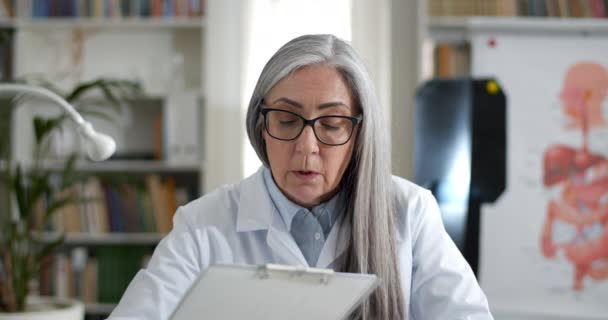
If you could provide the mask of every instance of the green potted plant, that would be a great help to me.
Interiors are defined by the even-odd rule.
[[[27,167],[19,163],[12,163],[10,155],[10,139],[0,139],[0,163],[4,162],[0,176],[0,200],[4,205],[0,204],[0,320],[32,319],[82,319],[84,314],[82,303],[71,300],[30,296],[30,283],[38,278],[42,268],[48,268],[48,257],[64,242],[64,234],[58,234],[52,239],[41,237],[43,228],[61,208],[76,201],[86,201],[86,199],[77,199],[67,195],[62,197],[54,196],[55,192],[69,187],[78,181],[79,177],[75,170],[75,163],[78,157],[75,153],[65,159],[59,181],[59,188],[54,188],[51,182],[52,173],[45,169],[42,163],[48,152],[52,133],[62,129],[62,124],[69,118],[68,113],[50,118],[34,117],[33,122],[35,140],[32,161]],[[55,88],[51,89],[70,104],[75,106],[79,113],[95,116],[105,116],[99,110],[77,107],[84,96],[91,91],[101,91],[104,104],[118,108],[128,99],[141,94],[140,86],[136,82],[121,80],[99,79],[81,84],[68,93],[61,93]],[[2,120],[5,127],[10,125],[10,111],[19,106],[19,99],[10,101],[8,105],[0,105],[6,111],[0,113],[0,137],[2,134]],[[34,213],[36,203],[44,196],[49,201],[41,216]],[[84,125],[83,133],[93,139],[108,139],[102,135],[95,133]]]

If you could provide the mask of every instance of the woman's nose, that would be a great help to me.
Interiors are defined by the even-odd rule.
[[[300,135],[296,140],[296,151],[308,154],[311,153],[317,153],[319,149],[319,142],[317,139],[311,126],[305,126],[305,127]]]

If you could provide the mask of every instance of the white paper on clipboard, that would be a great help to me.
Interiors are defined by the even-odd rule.
[[[217,265],[209,267],[192,286],[171,316],[171,320],[210,319],[263,319],[267,320],[282,319],[307,319],[344,319],[381,283],[376,275],[347,273],[339,273],[329,269],[322,269],[270,264],[260,266],[234,265]]]

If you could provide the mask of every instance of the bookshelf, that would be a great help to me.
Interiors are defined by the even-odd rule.
[[[22,30],[60,29],[65,28],[72,29],[76,28],[81,29],[133,29],[131,28],[168,30],[175,29],[197,29],[204,28],[207,20],[203,17],[195,17],[153,18],[134,17],[118,18],[84,17],[75,17],[73,18],[42,18],[30,19],[8,18],[0,19],[0,28],[14,28]]]
[[[145,96],[129,102],[127,108],[120,113],[108,113],[114,120],[89,119],[99,131],[111,134],[118,143],[117,157],[101,163],[90,162],[84,159],[77,161],[75,168],[79,174],[100,179],[103,188],[96,199],[107,198],[112,187],[124,214],[128,208],[123,190],[131,189],[137,200],[141,193],[154,200],[165,194],[172,194],[173,204],[163,204],[166,213],[150,212],[151,205],[137,206],[136,228],[129,227],[125,219],[122,226],[111,225],[114,209],[88,211],[82,206],[73,207],[72,217],[78,216],[79,225],[70,231],[63,225],[66,236],[64,243],[40,281],[40,293],[73,296],[76,289],[65,289],[74,282],[75,254],[85,252],[99,276],[92,287],[100,290],[85,300],[87,319],[105,318],[113,309],[117,300],[135,272],[140,268],[167,231],[168,226],[148,222],[145,228],[141,225],[144,215],[170,222],[170,216],[177,205],[190,201],[203,194],[206,174],[204,130],[207,120],[205,116],[207,65],[211,61],[207,55],[212,46],[207,35],[208,21],[206,1],[170,0],[166,1],[76,1],[22,0],[9,2],[16,6],[0,20],[0,28],[13,30],[9,61],[10,75],[18,78],[34,74],[41,75],[65,92],[79,83],[101,77],[137,80],[142,84]],[[34,115],[57,115],[55,109],[36,105],[43,102],[33,100],[19,107],[12,115],[13,129],[10,144],[12,158],[27,167],[32,165],[30,145],[33,141],[31,122]],[[52,151],[52,157],[42,163],[42,169],[53,174],[61,174],[66,153]],[[173,192],[158,188],[154,197],[149,185],[152,176],[161,188],[171,187]],[[106,217],[107,225],[101,233],[96,228],[100,214]],[[78,141],[68,136],[66,150],[79,149]],[[40,235],[42,241],[51,241],[58,233],[51,230]],[[82,104],[98,104],[101,100],[94,96],[82,99]],[[151,8],[135,8],[135,3],[149,3]],[[102,4],[105,9],[86,7],[90,4]],[[113,273],[120,274],[120,279],[106,279]],[[0,170],[6,169],[6,162],[0,158]],[[185,6],[194,4],[200,6],[190,11]],[[153,7],[159,3],[165,4],[163,8]],[[56,285],[62,278],[67,284]],[[71,7],[51,8],[66,4]],[[0,13],[8,11],[2,6]]]
[[[197,29],[205,27],[205,19],[201,17],[195,18],[183,18],[180,17],[176,18],[85,18],[57,18],[41,19],[41,18],[23,21],[10,21],[5,23],[6,26],[11,26],[22,29],[70,28],[93,29],[124,29],[128,28],[159,29]]]
[[[66,246],[84,246],[107,245],[155,245],[162,239],[164,235],[160,233],[141,232],[135,233],[128,233],[112,232],[110,233],[67,233],[64,242]],[[58,235],[54,233],[45,233],[40,236],[42,241],[50,241]]]
[[[581,34],[589,36],[608,32],[608,19],[587,18],[527,17],[431,17],[428,26],[428,35],[434,42],[463,42],[468,40],[471,33],[481,29],[485,31],[492,31],[504,33],[538,33],[566,35],[569,34]]]
[[[114,308],[115,308],[116,304],[98,303],[88,303],[86,304],[85,305],[85,312],[89,315],[93,315],[104,316],[110,314]]]
[[[139,172],[143,173],[148,172],[164,172],[168,173],[175,172],[196,172],[200,170],[204,170],[204,160],[200,165],[196,164],[174,164],[158,160],[109,160],[102,163],[99,163],[87,161],[78,161],[75,166],[76,170],[80,172],[116,173],[127,172]],[[46,170],[51,171],[60,171],[63,167],[63,162],[58,160],[50,160],[43,163],[42,167]],[[0,169],[5,164],[0,161]]]
[[[418,4],[424,14],[416,27],[419,32],[419,62],[423,67],[418,73],[419,80],[425,80],[435,76],[443,77],[468,76],[471,72],[470,68],[472,59],[471,50],[462,51],[461,46],[468,43],[474,33],[479,32],[503,34],[541,34],[549,36],[558,36],[579,35],[588,36],[605,35],[608,31],[608,2],[603,0],[551,1],[519,1],[513,0],[463,1],[420,0]],[[463,59],[468,60],[467,70],[461,70],[454,66],[461,65]]]

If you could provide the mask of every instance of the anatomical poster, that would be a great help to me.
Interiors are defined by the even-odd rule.
[[[507,99],[507,189],[497,202],[483,206],[481,211],[479,277],[491,307],[501,313],[532,315],[545,319],[608,319],[608,36],[550,34],[497,34],[481,33],[473,36],[473,75],[478,76],[495,76],[505,92]]]

